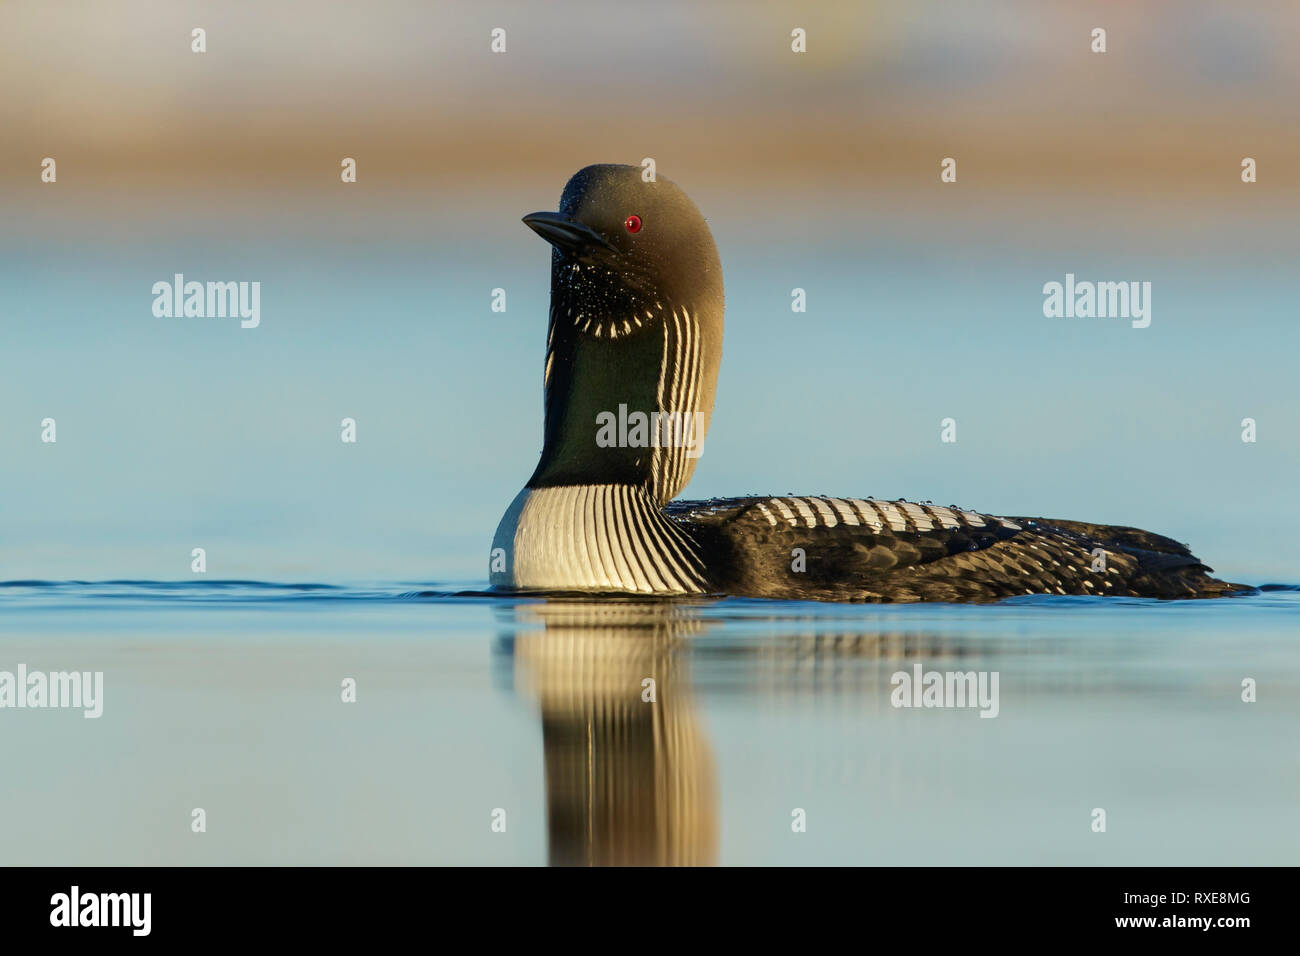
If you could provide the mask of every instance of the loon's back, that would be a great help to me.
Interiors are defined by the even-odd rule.
[[[1032,593],[1152,597],[1169,599],[1218,597],[1252,589],[1216,580],[1187,547],[1171,539],[1138,529],[1041,518],[1006,518],[906,501],[783,496],[671,502],[664,511],[699,547],[714,591],[747,597],[877,602],[979,602]]]

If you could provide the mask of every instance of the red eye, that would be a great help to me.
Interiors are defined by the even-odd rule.
[[[642,227],[642,219],[638,216],[634,214],[627,217],[624,224],[626,228],[629,232],[634,234],[639,232]]]

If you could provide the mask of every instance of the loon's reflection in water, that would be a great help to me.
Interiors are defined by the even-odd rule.
[[[921,629],[874,630],[870,626],[817,632],[800,619],[766,621],[762,640],[737,640],[734,634],[710,642],[709,631],[724,629],[699,603],[657,600],[557,598],[502,609],[504,630],[496,649],[513,667],[513,689],[540,709],[544,761],[549,862],[553,865],[699,865],[719,862],[719,796],[714,751],[697,699],[697,685],[727,692],[715,680],[771,700],[813,696],[821,709],[857,711],[864,735],[888,704],[889,674],[905,661],[959,661],[980,655],[965,642]],[[865,762],[859,769],[890,777],[890,768]],[[693,677],[693,661],[711,672],[702,682]]]
[[[534,700],[541,711],[550,863],[554,865],[700,865],[718,862],[718,817],[714,754],[695,707],[683,639],[705,628],[686,607],[664,602],[571,600],[519,605],[514,609],[518,631],[513,640],[516,690]]]
[[[1213,847],[1189,844],[1177,859],[1229,858],[1239,840],[1250,840],[1256,859],[1278,858],[1268,836],[1284,806],[1282,781],[1294,779],[1294,761],[1280,760],[1283,721],[1259,729],[1260,711],[1240,702],[1242,675],[1272,674],[1277,688],[1294,686],[1294,631],[1277,616],[1296,607],[1290,594],[1265,602],[1221,606],[1216,616],[1186,605],[1077,599],[1035,600],[984,608],[940,606],[879,609],[740,601],[529,598],[498,606],[494,665],[509,674],[510,693],[539,717],[543,785],[532,792],[546,820],[547,860],[558,865],[989,862],[1020,864],[1045,858],[1086,863],[1162,859],[1204,808],[1233,801],[1230,778],[1207,770],[1208,761],[1265,775],[1268,813],[1215,830]],[[895,699],[895,679],[906,674],[915,688],[924,678],[973,676],[992,690],[993,701]],[[1100,792],[1147,828],[1104,846],[1078,827],[1077,806],[1101,806]],[[792,831],[792,811],[807,809],[808,830]],[[1199,810],[1170,811],[1196,793]]]

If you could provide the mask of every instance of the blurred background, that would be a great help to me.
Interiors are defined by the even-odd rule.
[[[926,499],[989,511],[1140,525],[1188,542],[1225,578],[1298,581],[1300,440],[1294,262],[1300,194],[1300,7],[1290,3],[924,3],[293,3],[122,2],[90,5],[8,0],[0,19],[0,578],[189,578],[191,548],[207,548],[209,576],[271,580],[483,580],[493,529],[541,450],[541,380],[550,254],[518,217],[555,206],[566,178],[586,163],[655,161],[708,216],[724,261],[728,327],[712,432],[687,496],[785,492]],[[1120,319],[1044,319],[1042,285],[1070,272],[1082,279],[1152,281],[1152,326],[1139,331]],[[243,330],[235,319],[154,318],[152,284],[180,272],[197,281],[261,281],[261,327]],[[942,158],[957,158],[958,182],[939,182]],[[358,443],[340,442],[341,418],[358,421]],[[939,442],[944,417],[958,420],[957,444]],[[1240,182],[1244,156],[1258,160],[1258,183]],[[1092,28],[1107,29],[1108,53],[1090,52]],[[808,312],[790,313],[792,288],[807,289]],[[340,183],[342,158],[356,158],[358,182]],[[807,30],[807,54],[790,52],[792,28]],[[506,53],[488,51],[493,27],[507,30]],[[57,444],[39,441],[45,417],[57,419]],[[1244,417],[1258,421],[1258,443],[1240,441]],[[190,52],[192,28],[206,29],[207,53]],[[40,182],[45,156],[57,160],[57,184]],[[507,290],[507,312],[490,311],[495,287]]]

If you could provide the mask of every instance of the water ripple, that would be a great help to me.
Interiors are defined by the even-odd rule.
[[[1251,595],[1216,601],[1161,601],[1153,599],[1093,596],[1023,595],[990,605],[896,604],[872,605],[763,600],[714,596],[672,597],[619,596],[572,594],[515,594],[487,589],[477,582],[388,582],[357,584],[335,584],[316,582],[279,582],[237,579],[167,581],[122,579],[100,581],[23,579],[0,582],[0,606],[52,607],[92,601],[133,602],[142,605],[234,605],[315,602],[449,602],[515,604],[537,601],[673,603],[711,609],[714,617],[769,615],[810,615],[823,618],[899,613],[918,616],[955,613],[996,616],[1000,609],[1033,609],[1040,613],[1067,614],[1096,609],[1164,608],[1180,612],[1224,613],[1228,607],[1262,607],[1294,609],[1300,605],[1300,584],[1264,584]]]

